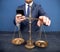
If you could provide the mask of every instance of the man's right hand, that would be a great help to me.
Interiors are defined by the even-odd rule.
[[[17,14],[15,20],[16,20],[16,24],[20,23],[26,19],[25,16],[20,15],[22,14]]]

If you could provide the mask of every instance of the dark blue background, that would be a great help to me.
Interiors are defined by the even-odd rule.
[[[17,7],[18,6],[24,3],[24,0],[0,0],[0,31],[13,31],[15,26],[13,23],[13,20],[15,15],[15,11]],[[60,31],[60,0],[34,0],[37,4],[41,4],[43,8],[46,12],[50,18],[51,20],[51,26],[49,27],[45,27],[45,30],[50,32],[53,31]]]

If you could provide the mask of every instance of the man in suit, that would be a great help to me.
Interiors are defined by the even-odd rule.
[[[41,5],[39,5],[35,4],[33,0],[25,0],[25,3],[17,8],[18,11],[20,9],[24,11],[24,15],[20,14],[17,14],[15,18],[15,23],[18,27],[20,23],[21,28],[20,26],[21,30],[22,31],[23,31],[27,32],[29,29],[29,24],[27,19],[26,18],[26,17],[30,17],[28,15],[28,9],[29,5],[31,8],[31,12],[32,18],[38,18],[40,20],[32,20],[32,31],[35,32],[33,31],[38,31],[41,25],[41,20],[42,20],[44,25],[49,26],[50,26],[51,21],[46,14],[42,8]]]

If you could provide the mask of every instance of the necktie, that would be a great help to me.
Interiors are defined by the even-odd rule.
[[[30,10],[30,6],[28,5],[27,13],[27,17],[29,17]]]

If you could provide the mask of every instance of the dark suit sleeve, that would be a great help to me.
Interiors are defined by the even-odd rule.
[[[24,21],[20,23],[20,27],[21,31],[26,27],[28,22],[27,21],[26,19],[25,21]],[[13,21],[14,25],[17,25],[15,19],[15,17]]]
[[[38,15],[41,16],[47,16],[46,12],[45,12],[41,6],[40,4],[38,7]]]
[[[16,10],[16,16],[18,14],[17,11],[18,10],[22,10],[21,6],[18,6]],[[13,21],[16,26],[15,16],[14,15],[14,20]]]
[[[26,20],[25,20],[24,21],[20,23],[21,30],[22,30],[26,27],[24,26],[27,26],[28,21]],[[16,10],[23,10],[23,7],[22,6],[18,6]],[[16,24],[15,17],[13,21],[14,22],[15,26]],[[16,14],[17,14],[17,13],[16,12]]]

